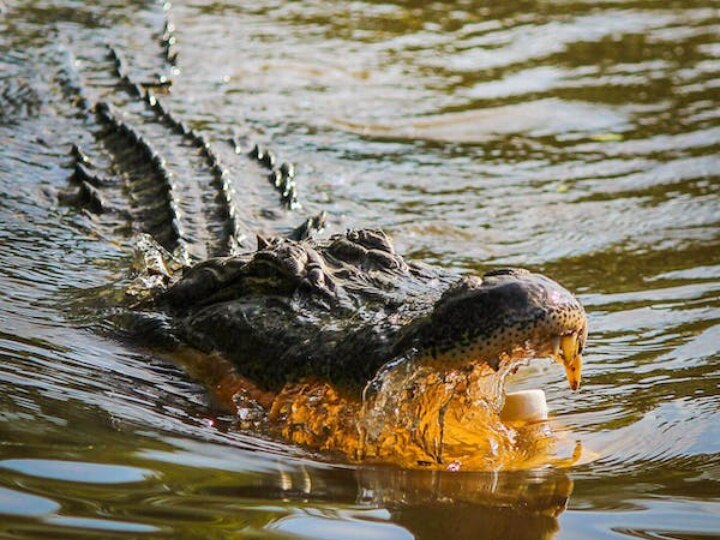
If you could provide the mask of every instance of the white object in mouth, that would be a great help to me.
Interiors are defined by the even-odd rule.
[[[527,422],[547,420],[549,412],[544,391],[540,389],[532,389],[508,393],[506,395],[504,405],[500,415],[502,420],[506,422]]]

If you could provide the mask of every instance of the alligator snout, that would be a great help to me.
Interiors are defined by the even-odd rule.
[[[481,277],[464,277],[446,291],[437,302],[429,319],[420,334],[421,347],[432,363],[447,367],[457,367],[482,361],[496,370],[509,363],[532,357],[552,357],[565,367],[567,378],[572,389],[576,390],[580,384],[583,348],[587,337],[587,318],[582,305],[569,291],[547,277],[520,269],[501,269],[487,273]]]

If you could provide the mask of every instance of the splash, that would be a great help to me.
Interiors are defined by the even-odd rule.
[[[482,363],[455,370],[440,370],[419,359],[402,359],[385,366],[367,386],[361,396],[324,382],[310,380],[286,385],[276,395],[262,391],[236,372],[232,364],[218,355],[193,354],[186,351],[181,362],[196,377],[205,381],[216,403],[236,414],[238,428],[267,433],[313,450],[338,453],[353,462],[382,462],[409,468],[492,471],[523,469],[549,465],[570,466],[580,458],[581,448],[571,449],[569,458],[558,458],[559,445],[565,443],[562,432],[552,428],[549,422],[504,422],[500,416],[505,398],[505,378],[518,367],[518,362],[507,358],[498,372]]]
[[[516,361],[503,362],[501,370],[495,371],[483,363],[456,370],[438,370],[419,360],[404,359],[387,365],[367,386],[361,399],[346,395],[327,383],[311,382],[286,386],[274,401],[269,417],[284,438],[314,449],[339,452],[354,461],[392,463],[403,467],[457,470],[482,470],[489,471],[521,469],[547,465],[569,466],[580,458],[581,448],[575,448],[568,459],[557,458],[556,445],[562,439],[547,422],[502,422],[500,414],[505,399],[504,386],[506,376],[518,366]]]
[[[503,383],[509,369],[504,368],[496,372],[484,364],[461,370],[440,371],[413,359],[399,362],[382,370],[366,388],[360,419],[365,457],[423,465],[440,465],[471,455],[480,454],[491,458],[507,453],[513,437],[499,419],[503,401]]]

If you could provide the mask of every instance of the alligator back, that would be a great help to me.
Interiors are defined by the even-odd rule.
[[[419,321],[429,314],[451,277],[422,266],[407,263],[395,251],[388,237],[379,230],[352,230],[323,241],[296,241],[278,238],[268,242],[261,241],[259,250],[252,255],[211,259],[192,268],[158,300],[175,318],[177,331],[187,341],[204,350],[222,352],[233,360],[240,372],[266,388],[275,389],[304,377],[314,377],[355,388],[371,379],[381,365],[412,346]]]

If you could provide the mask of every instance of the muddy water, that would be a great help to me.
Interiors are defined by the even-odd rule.
[[[570,2],[346,3],[298,2],[208,3],[16,2],[0,2],[0,436],[0,536],[4,538],[438,538],[708,538],[720,536],[720,98],[720,10],[714,2]],[[400,249],[417,260],[474,273],[501,264],[521,265],[546,273],[577,292],[589,311],[591,330],[582,392],[570,394],[558,367],[541,361],[518,373],[515,388],[544,387],[553,414],[597,460],[568,469],[499,474],[404,471],[390,467],[357,467],[232,429],[234,422],[209,404],[204,389],[166,359],[139,347],[105,337],[75,312],[84,298],[123,276],[130,262],[122,224],[99,220],[56,202],[71,173],[67,153],[73,141],[93,146],[92,129],[68,96],[67,80],[79,80],[90,99],[105,98],[133,113],[108,71],[106,41],[120,49],[139,79],[165,73],[176,79],[166,103],[218,146],[231,134],[272,145],[284,159],[295,161],[302,211],[287,214],[256,173],[233,178],[248,230],[282,232],[313,211],[328,210],[330,233],[351,226],[380,226],[393,234]],[[172,70],[157,41],[168,15],[176,27],[177,68]],[[170,162],[182,168],[183,152],[169,150]]]

